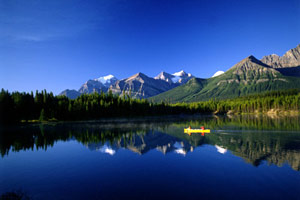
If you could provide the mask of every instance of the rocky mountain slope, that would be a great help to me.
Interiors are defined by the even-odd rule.
[[[101,91],[106,92],[108,88],[105,86],[100,82],[96,80],[89,80],[83,84],[78,91],[79,93],[84,94],[88,94],[93,93],[95,92],[100,93]]]
[[[182,71],[172,74],[162,72],[154,78],[149,77],[142,73],[138,73],[128,78],[123,79],[119,80],[115,77],[113,75],[109,75],[94,79],[89,80],[80,87],[78,91],[74,90],[66,90],[60,93],[60,95],[64,95],[68,97],[73,99],[83,94],[90,94],[95,92],[99,93],[102,91],[107,93],[109,89],[115,94],[123,95],[123,93],[130,95],[135,98],[147,98],[161,93],[169,90],[185,83],[189,80],[194,77],[189,73],[187,73],[182,70]]]
[[[112,75],[108,75],[106,76],[100,77],[96,79],[90,80],[89,80],[82,85],[78,91],[82,94],[88,94],[96,92],[99,93],[102,91],[105,92],[107,92],[108,88],[118,80],[117,78]]]
[[[297,47],[292,49],[288,51],[282,56],[281,57],[275,54],[265,56],[260,60],[264,63],[270,66],[280,72],[284,75],[289,76],[295,76],[300,77],[300,43]]]
[[[117,81],[115,84],[111,85],[109,89],[115,94],[123,95],[123,92],[130,95],[135,98],[147,98],[159,94],[175,87],[176,85],[164,80],[151,78],[142,73],[138,73],[126,79],[125,79]]]
[[[288,51],[282,56],[281,57],[275,54],[265,56],[260,60],[264,63],[272,67],[273,68],[283,68],[296,67],[300,67],[300,43],[297,47],[292,49]]]
[[[128,78],[121,80],[117,81],[116,83],[111,85],[109,89],[115,94],[121,95],[124,93],[129,94],[135,98],[146,98],[157,95],[161,93],[169,90],[185,83],[193,77],[190,73],[187,73],[182,70],[182,71],[173,74],[165,73],[167,72],[162,72],[153,78],[149,77],[142,73],[138,73]]]
[[[68,97],[72,99],[74,99],[81,95],[82,94],[90,94],[95,92],[100,93],[101,91],[106,92],[107,92],[109,87],[117,81],[118,79],[112,75],[109,75],[101,77],[94,79],[92,79],[87,81],[80,87],[78,91],[74,90],[69,90],[69,89],[62,91],[59,95],[67,96]]]
[[[106,76],[105,76],[97,78],[98,79],[94,79],[94,80],[99,82],[103,84],[106,88],[108,88],[117,81],[118,81],[118,79],[112,75],[111,74]]]
[[[155,77],[153,78],[157,80],[162,80],[168,82],[169,84],[173,84],[174,82],[174,78],[176,77],[172,75],[163,71],[160,73]]]

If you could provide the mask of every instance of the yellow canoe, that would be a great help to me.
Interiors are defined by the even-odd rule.
[[[201,129],[193,129],[185,128],[184,131],[186,133],[210,133],[210,129],[203,129],[205,130]]]

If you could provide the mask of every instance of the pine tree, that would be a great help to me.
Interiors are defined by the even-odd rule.
[[[46,120],[45,113],[44,109],[42,109],[40,113],[39,121],[45,121]]]

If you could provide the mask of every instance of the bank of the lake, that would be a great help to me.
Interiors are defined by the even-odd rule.
[[[47,91],[37,92],[34,96],[33,94],[16,92],[10,93],[2,89],[0,96],[1,115],[0,122],[5,124],[8,123],[25,122],[48,121],[67,121],[90,120],[112,117],[127,117],[150,116],[175,115],[184,114],[210,114],[257,113],[295,115],[299,114],[300,106],[300,94],[298,90],[280,91],[247,96],[234,99],[228,99],[222,100],[212,99],[208,101],[189,103],[183,103],[170,104],[167,102],[156,103],[150,102],[146,99],[133,99],[128,95],[118,96],[114,95],[110,92],[106,94],[102,93],[86,94],[81,96],[74,100],[68,98],[63,96],[55,96],[51,93],[47,93]]]

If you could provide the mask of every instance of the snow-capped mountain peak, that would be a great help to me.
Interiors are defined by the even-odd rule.
[[[181,71],[177,72],[171,75],[177,76],[181,76],[179,77],[186,75],[186,71],[185,73],[182,69]]]
[[[163,71],[155,77],[154,78],[154,79],[158,79],[163,80],[167,82],[172,83],[174,83],[174,81],[172,82],[172,80],[174,76],[170,74]]]
[[[172,77],[173,84],[174,83],[178,83],[182,84],[185,83],[192,78],[193,78],[193,75],[190,73],[186,73],[186,72],[182,70],[178,72],[171,74],[175,77]]]
[[[113,75],[109,74],[109,75],[97,78],[98,79],[94,79],[102,83],[103,84],[105,84],[111,81],[111,79],[115,78]]]

